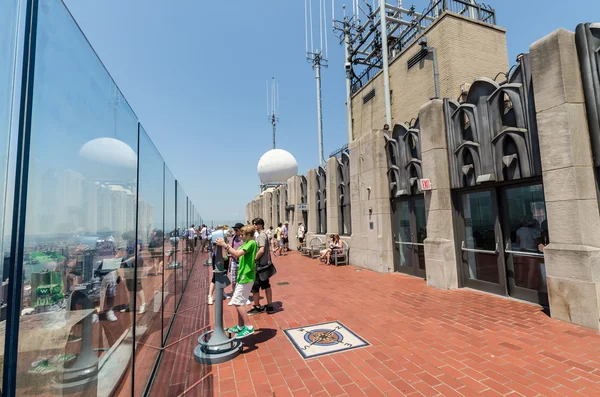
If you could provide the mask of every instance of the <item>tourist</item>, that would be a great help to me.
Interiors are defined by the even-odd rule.
[[[225,242],[225,240],[220,238],[216,240],[216,244],[224,249],[227,254],[239,261],[235,288],[231,303],[236,309],[240,323],[233,327],[228,329],[228,332],[235,334],[237,339],[246,337],[254,333],[254,328],[250,323],[248,315],[243,308],[249,297],[252,289],[256,274],[255,258],[257,250],[257,244],[253,238],[255,230],[255,226],[244,226],[241,230],[241,235],[244,242],[239,249],[235,249]]]
[[[300,251],[304,243],[305,235],[305,231],[306,233],[305,227],[302,222],[299,222],[298,226],[298,230],[297,237],[299,242],[298,249]]]
[[[258,250],[255,258],[257,273],[252,289],[254,306],[248,313],[248,315],[254,315],[262,313],[266,310],[267,314],[273,314],[274,310],[272,302],[272,292],[269,278],[275,274],[275,268],[271,261],[271,256],[268,247],[268,239],[264,229],[264,220],[260,218],[256,218],[253,222],[254,225],[259,234],[257,241],[258,245]],[[260,291],[261,289],[265,291],[267,303],[266,307],[261,307],[259,300],[260,300]]]
[[[281,252],[283,246],[282,243],[282,223],[279,223],[278,226],[275,231],[276,241],[277,246],[275,251],[274,253],[276,256],[278,251],[280,256],[282,255]]]
[[[285,221],[284,226],[282,228],[282,248],[284,252],[290,251],[289,250],[289,241],[288,237],[289,227],[289,222]]]
[[[320,260],[324,262],[324,263],[328,265],[330,264],[330,260],[331,254],[334,249],[340,248],[343,246],[342,245],[339,234],[333,234],[329,237],[331,238],[329,245],[329,247],[321,251],[320,250],[321,257],[320,255]]]
[[[195,241],[197,237],[196,235],[196,231],[193,224],[192,224],[190,228],[187,231],[187,243],[188,245],[187,250],[193,252],[195,248]]]
[[[201,242],[200,247],[200,251],[202,252],[206,252],[208,248],[208,232],[207,228],[205,224],[202,224],[202,227],[200,233]]]
[[[238,250],[242,246],[243,242],[243,238],[241,234],[241,229],[245,226],[240,223],[236,223],[233,228],[234,234],[230,240],[229,244],[234,250]],[[232,298],[235,291],[236,283],[239,266],[239,262],[238,259],[232,256],[230,259],[229,270],[230,279],[232,283]],[[246,304],[251,304],[251,300],[247,300]],[[233,305],[233,301],[229,301],[229,305]]]

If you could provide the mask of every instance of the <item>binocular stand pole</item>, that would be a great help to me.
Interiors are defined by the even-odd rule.
[[[209,253],[209,255],[207,259],[204,264],[206,266],[211,266],[213,262],[214,251],[213,250],[212,243],[209,239],[208,247]]]
[[[214,316],[215,322],[214,329],[202,334],[198,339],[198,345],[194,350],[194,356],[196,361],[203,364],[216,364],[225,362],[234,358],[240,354],[242,345],[241,341],[237,339],[228,337],[225,332],[223,326],[223,300],[224,288],[231,284],[224,267],[221,247],[216,247],[213,251],[213,260],[215,264],[215,277],[216,297],[214,303]]]

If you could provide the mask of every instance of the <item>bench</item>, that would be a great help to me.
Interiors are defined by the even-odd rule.
[[[313,237],[304,249],[304,251],[303,255],[307,256],[313,259],[318,257],[320,256],[320,252],[325,246],[324,242],[318,237]]]
[[[342,248],[336,248],[332,249],[330,256],[330,262],[336,266],[343,264],[348,265],[349,263],[349,246],[345,241],[341,240],[342,244]]]

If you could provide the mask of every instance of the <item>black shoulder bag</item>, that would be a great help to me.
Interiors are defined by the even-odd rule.
[[[257,275],[261,281],[266,281],[276,274],[277,270],[272,262],[270,254],[270,242],[267,236],[266,240],[266,244],[264,247],[265,251],[261,257],[256,265],[256,269]],[[264,231],[260,233],[267,235]]]

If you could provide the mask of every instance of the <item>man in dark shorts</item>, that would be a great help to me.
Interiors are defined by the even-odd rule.
[[[272,292],[269,278],[262,280],[257,273],[251,292],[253,293],[254,306],[248,313],[250,316],[262,313],[266,311],[269,314],[273,314],[274,310],[272,302]],[[255,218],[252,223],[256,226],[257,233],[259,233],[257,238],[258,248],[255,259],[257,269],[268,264],[271,258],[270,255],[268,236],[264,230],[264,220],[261,218]],[[266,307],[260,307],[260,289],[265,291],[267,302]]]

